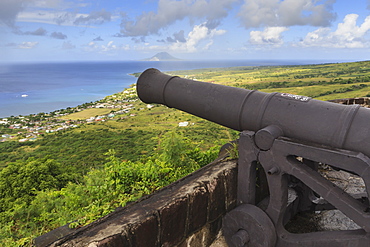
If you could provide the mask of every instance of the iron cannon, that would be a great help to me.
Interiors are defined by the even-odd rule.
[[[165,74],[155,69],[148,69],[139,76],[137,83],[138,97],[145,103],[157,103],[181,110],[241,132],[238,142],[239,157],[238,162],[237,207],[224,216],[223,232],[229,246],[293,247],[300,246],[342,247],[351,246],[363,247],[370,246],[370,210],[369,205],[370,173],[370,110],[356,105],[344,105],[316,100],[309,97],[282,93],[268,93],[191,80]],[[312,212],[338,209],[358,225],[358,229],[342,231],[324,231],[296,234],[289,232],[285,226],[290,219],[299,212]],[[344,190],[320,174],[318,170],[320,164],[326,164],[334,169],[346,171],[363,179],[365,187],[361,193],[355,194]],[[292,193],[296,195],[294,200],[289,199]]]
[[[370,110],[356,105],[348,106],[315,100],[308,97],[282,93],[268,93],[190,80],[164,74],[155,69],[148,69],[138,78],[137,89],[138,95],[143,102],[164,104],[170,107],[176,108],[233,129],[240,131],[244,130],[257,131],[272,125],[277,127],[281,131],[280,135],[291,138],[361,152],[370,157]]]

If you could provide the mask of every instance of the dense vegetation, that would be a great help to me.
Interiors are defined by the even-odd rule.
[[[0,223],[2,227],[0,231],[0,238],[5,246],[19,246],[30,243],[32,238],[62,225],[72,222],[71,227],[86,224],[112,211],[116,208],[152,192],[188,174],[215,159],[218,153],[218,148],[213,148],[203,151],[188,139],[174,131],[162,135],[160,143],[151,156],[141,161],[123,161],[117,157],[117,153],[112,148],[105,153],[106,159],[102,167],[91,170],[81,177],[52,158],[30,158],[9,163],[0,173]]]
[[[130,113],[118,115],[106,122],[84,123],[75,128],[45,135],[33,142],[6,141],[0,144],[0,241],[3,246],[28,246],[33,238],[62,225],[72,222],[71,226],[76,227],[90,222],[133,200],[150,193],[186,175],[216,158],[220,145],[237,138],[237,132],[188,114],[159,105],[149,108],[131,95],[129,99],[133,101],[134,106]],[[221,69],[207,69],[171,73],[190,78],[268,92],[283,92],[304,95],[324,100],[340,98],[370,96],[370,62],[359,63],[266,67],[244,67]],[[90,109],[78,112],[73,109],[65,109],[69,115],[63,117],[62,121],[76,120],[112,111],[108,109]],[[0,124],[0,134],[10,134],[16,131]],[[186,127],[178,127],[178,123],[184,121],[190,124]]]
[[[120,157],[125,157],[125,159],[134,161],[139,158],[141,153],[145,151],[149,147],[154,148],[151,139],[159,134],[157,132],[124,130],[114,131],[103,128],[99,130],[89,130],[78,132],[69,131],[64,133],[59,133],[55,135],[48,135],[36,142],[27,142],[23,143],[15,142],[4,142],[1,148],[0,159],[4,162],[13,162],[20,158],[26,160],[31,157],[38,158],[47,157],[51,157],[64,165],[72,168],[77,172],[86,172],[86,168],[97,167],[104,162],[104,155],[109,149],[114,148]]]

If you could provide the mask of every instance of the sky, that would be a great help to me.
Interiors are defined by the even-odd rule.
[[[0,0],[0,62],[77,61],[118,61],[137,60],[150,57],[159,52],[165,51],[178,58],[190,60],[221,59],[242,59],[246,60],[269,59],[354,61],[369,60],[370,42],[370,0],[194,0],[15,0]]]

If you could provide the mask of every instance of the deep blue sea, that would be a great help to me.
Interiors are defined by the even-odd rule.
[[[294,65],[320,63],[320,61],[247,61],[243,60],[229,61],[179,61],[163,62],[141,61],[107,62],[81,62],[59,63],[38,63],[0,64],[0,118],[12,116],[25,115],[33,114],[43,112],[49,112],[70,107],[74,107],[81,104],[101,99],[108,95],[122,91],[132,84],[136,82],[136,78],[129,75],[130,73],[141,72],[148,68],[156,68],[162,71],[181,70],[204,68],[210,68],[244,66],[289,65]]]

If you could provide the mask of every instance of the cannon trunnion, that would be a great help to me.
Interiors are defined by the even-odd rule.
[[[348,106],[315,100],[308,97],[281,93],[266,93],[184,79],[164,74],[155,69],[147,69],[139,78],[137,84],[138,97],[145,103],[158,103],[182,110],[241,132],[238,142],[239,155],[238,164],[238,206],[224,217],[223,232],[229,246],[247,246],[286,247],[307,246],[364,247],[370,246],[370,215],[369,211],[370,165],[370,110],[356,105]],[[326,231],[297,234],[290,233],[285,228],[286,223],[299,212],[321,211],[329,209],[338,209],[357,224],[362,229],[342,231]],[[360,194],[349,194],[319,174],[318,169],[319,163],[329,165],[335,169],[343,170],[359,176],[364,180],[366,191]],[[287,198],[293,189],[297,199],[292,201]]]

